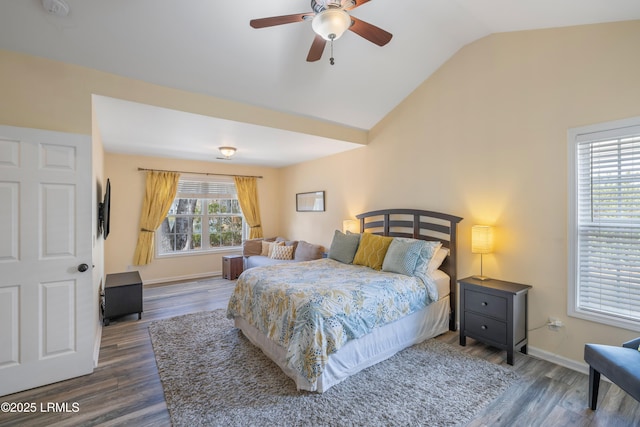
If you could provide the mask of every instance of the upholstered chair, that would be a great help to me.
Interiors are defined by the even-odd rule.
[[[592,410],[596,410],[597,400],[601,373],[603,375],[635,399],[640,401],[640,352],[638,349],[640,345],[640,337],[624,343],[621,347],[597,344],[586,344],[584,351],[584,359],[589,365],[589,405]]]

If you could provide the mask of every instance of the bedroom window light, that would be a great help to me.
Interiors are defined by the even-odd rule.
[[[568,131],[569,153],[569,282],[568,315],[632,330],[640,331],[640,117],[574,129]]]
[[[247,233],[248,228],[241,211],[234,182],[224,177],[198,176],[182,176],[179,181],[177,194],[167,216],[160,227],[156,232],[156,252],[160,257],[164,256],[185,255],[209,251],[226,250],[240,247]]]

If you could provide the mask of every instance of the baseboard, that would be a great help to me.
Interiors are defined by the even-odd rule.
[[[583,374],[589,375],[589,365],[584,362],[580,362],[531,346],[527,346],[527,355],[533,357],[568,368]],[[611,381],[603,375],[601,378],[609,383]]]
[[[559,365],[573,370],[578,372],[583,373],[588,375],[589,371],[589,367],[586,363],[573,360],[550,352],[534,347],[528,346],[527,351],[530,356],[534,357]]]
[[[222,276],[222,271],[217,271],[215,272],[211,272],[187,275],[168,277],[143,281],[143,285],[148,285],[161,283],[182,281],[197,280],[207,278]]]

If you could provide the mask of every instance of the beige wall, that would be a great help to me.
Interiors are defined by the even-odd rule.
[[[544,325],[549,316],[559,317],[567,325],[559,333],[543,328],[530,332],[530,345],[539,353],[569,364],[581,363],[584,343],[588,341],[618,344],[638,333],[567,317],[567,130],[573,127],[640,115],[640,21],[621,23],[491,35],[463,48],[371,131],[369,145],[354,151],[284,169],[282,175],[283,231],[288,235],[330,245],[333,229],[341,227],[341,220],[361,212],[388,207],[422,208],[454,214],[466,218],[460,225],[460,252],[459,277],[479,273],[479,256],[470,254],[470,227],[474,224],[493,224],[498,228],[496,253],[484,257],[484,272],[492,277],[531,284],[529,328]],[[291,205],[295,192],[327,190],[327,212],[320,214],[296,213]]]
[[[174,89],[70,64],[45,59],[0,49],[0,93],[4,102],[0,102],[0,124],[53,130],[91,135],[91,94],[102,95],[172,109],[305,133],[362,144],[366,143],[367,132],[361,130],[304,117],[287,114],[209,96]]]
[[[204,254],[198,256],[157,258],[150,264],[145,266],[132,266],[134,253],[138,235],[140,214],[145,191],[145,172],[138,171],[139,167],[144,168],[193,172],[251,175],[262,176],[258,181],[258,188],[263,230],[268,236],[280,234],[277,200],[280,200],[279,170],[265,167],[239,166],[231,164],[149,157],[107,153],[105,157],[105,177],[109,178],[111,183],[111,231],[105,243],[105,273],[120,272],[135,269],[139,271],[144,283],[188,279],[221,274],[222,270],[221,256],[228,254],[237,254],[241,251],[229,251]]]

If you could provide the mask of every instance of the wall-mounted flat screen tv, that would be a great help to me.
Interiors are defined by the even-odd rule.
[[[106,239],[109,233],[110,229],[110,208],[111,188],[109,179],[107,179],[105,192],[103,201],[98,204],[98,234],[102,233],[104,239]]]

